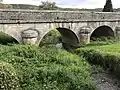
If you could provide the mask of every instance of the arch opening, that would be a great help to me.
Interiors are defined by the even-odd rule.
[[[64,28],[56,28],[56,30],[52,30],[50,31],[45,35],[40,43],[40,46],[43,45],[43,41],[44,43],[46,38],[48,42],[49,41],[50,42],[46,44],[55,44],[62,43],[62,44],[64,48],[64,45],[76,47],[78,47],[79,43],[79,40],[76,34],[71,30]]]
[[[46,45],[50,45],[54,44],[61,43],[61,36],[59,32],[60,31],[55,30],[57,29],[52,29],[54,30],[50,30],[47,34],[44,35],[39,45],[40,46]]]
[[[79,39],[77,35],[71,30],[66,28],[58,28],[56,29],[60,32],[61,36],[62,42],[72,46],[74,47],[78,47],[79,45]]]
[[[11,43],[15,44],[18,44],[19,43],[16,39],[9,35],[2,32],[0,32],[0,44],[6,45],[10,43],[13,44]]]
[[[89,39],[94,41],[98,39],[96,38],[100,38],[104,37],[109,38],[110,37],[114,37],[114,31],[108,26],[101,26],[99,27],[93,31],[93,32],[90,37],[91,38]]]

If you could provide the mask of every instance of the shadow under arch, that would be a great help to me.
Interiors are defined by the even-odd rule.
[[[43,35],[45,36],[41,39],[40,46],[43,46],[45,41],[45,39],[49,42],[45,44],[50,44],[51,39],[53,39],[55,42],[55,38],[57,38],[57,42],[53,43],[54,44],[62,43],[63,46],[66,50],[65,46],[66,48],[66,46],[70,48],[73,47],[78,47],[79,45],[79,38],[78,37],[72,30],[64,28],[57,28],[54,30],[50,30],[47,34]],[[53,38],[49,37],[53,35]],[[54,32],[50,33],[52,32],[50,31],[56,31]]]
[[[74,47],[79,47],[79,39],[77,35],[71,30],[66,28],[56,28],[60,33],[61,35],[62,43],[65,43]]]
[[[94,40],[95,38],[108,37],[114,37],[115,36],[114,32],[111,27],[104,25],[102,26],[101,26],[95,29],[90,36],[90,40]]]
[[[7,45],[9,43],[13,43],[18,44],[19,42],[13,37],[3,32],[0,32],[0,44]]]

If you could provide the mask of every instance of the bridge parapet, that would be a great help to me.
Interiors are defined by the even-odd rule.
[[[89,21],[120,21],[120,13],[118,12],[89,12],[73,11],[59,11],[57,10],[53,11],[45,10],[47,11],[43,10],[12,10],[12,9],[10,10],[0,9],[0,23],[12,23],[10,24],[15,23],[30,23],[32,22],[37,23],[52,22],[50,23],[55,22],[76,22],[80,21],[78,22]]]

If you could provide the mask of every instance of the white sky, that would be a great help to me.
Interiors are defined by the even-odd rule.
[[[48,0],[47,1],[54,2],[52,1],[56,2],[57,6],[65,7],[68,8],[66,7],[71,8],[69,7],[74,8],[103,8],[105,4],[106,0]],[[10,4],[26,4],[39,5],[41,1],[46,1],[46,0],[3,0],[3,3]],[[113,7],[116,8],[120,8],[120,0],[112,0]]]

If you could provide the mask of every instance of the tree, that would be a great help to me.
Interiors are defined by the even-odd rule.
[[[55,10],[59,7],[57,7],[55,2],[51,2],[45,1],[47,2],[42,1],[41,3],[43,4],[39,5],[39,10]]]
[[[106,4],[104,5],[103,12],[113,12],[113,10],[112,1],[110,0],[106,0]]]

